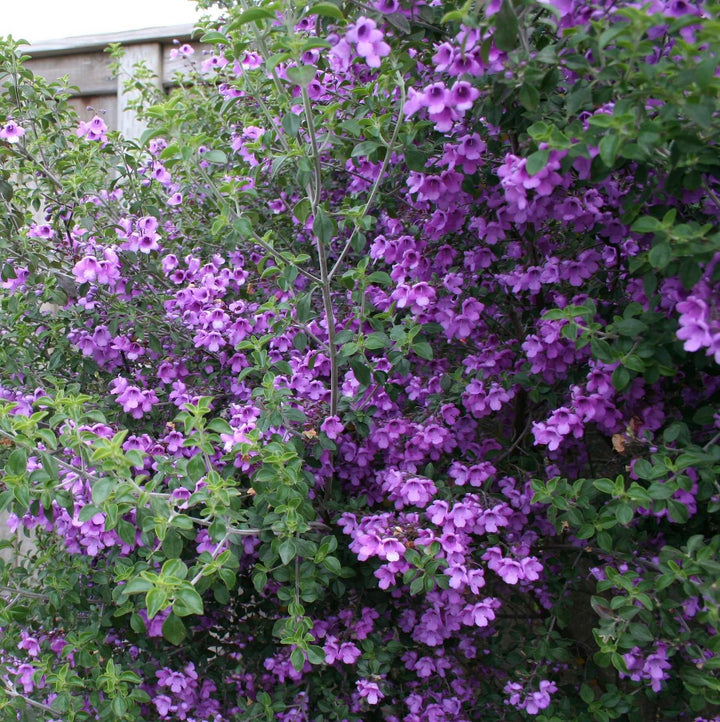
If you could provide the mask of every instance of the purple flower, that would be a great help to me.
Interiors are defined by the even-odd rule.
[[[25,694],[29,694],[35,689],[36,685],[34,678],[34,674],[36,670],[31,664],[22,664],[17,667],[18,680],[23,686]],[[39,684],[40,688],[45,685]]]
[[[12,120],[8,120],[0,130],[0,139],[5,140],[10,143],[17,143],[25,135],[26,131]]]
[[[466,81],[458,81],[452,87],[450,93],[449,102],[453,105],[456,110],[464,112],[470,109],[475,101],[480,95],[479,91]]]
[[[108,129],[103,119],[96,115],[89,122],[81,121],[76,133],[77,137],[85,137],[89,140],[94,141],[107,142],[107,134]]]
[[[326,418],[320,428],[326,435],[331,440],[337,439],[339,435],[344,431],[344,427],[340,420],[337,416],[332,416],[327,418]]]
[[[381,63],[381,58],[390,54],[391,47],[383,41],[383,32],[378,30],[375,21],[369,18],[362,16],[355,23],[350,25],[344,39],[355,44],[357,54],[364,59],[369,67],[378,68]]]
[[[401,542],[394,538],[383,538],[380,543],[380,547],[378,551],[378,555],[385,558],[387,561],[392,562],[398,561],[405,552],[405,547]]]
[[[90,256],[86,256],[73,266],[73,273],[80,284],[81,283],[92,282],[96,280],[100,267],[99,263],[96,258]]]
[[[380,690],[377,684],[366,679],[360,679],[356,681],[356,687],[360,697],[366,699],[369,704],[374,705],[378,703],[385,696]]]
[[[474,604],[467,604],[463,610],[463,615],[462,620],[465,625],[470,626],[487,627],[491,621],[495,619],[495,610],[499,605],[498,600],[491,598],[487,598],[482,601]]]

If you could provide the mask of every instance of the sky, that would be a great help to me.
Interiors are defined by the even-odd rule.
[[[25,0],[21,3],[10,0],[0,0],[0,36],[12,35],[16,39],[24,39],[31,43],[82,35],[87,35],[139,29],[150,27],[192,24],[200,16],[193,0],[121,0],[114,2],[90,3],[85,0]]]

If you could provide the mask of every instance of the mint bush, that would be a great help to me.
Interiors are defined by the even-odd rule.
[[[33,539],[0,567],[0,706],[6,719],[107,720],[505,720],[709,720],[720,714],[718,619],[720,460],[718,289],[720,162],[717,157],[720,23],[717,3],[502,2],[430,5],[381,0],[374,4],[274,1],[227,7],[223,18],[198,30],[207,53],[179,46],[189,68],[168,98],[160,98],[145,68],[132,81],[148,131],[136,142],[109,131],[101,113],[78,120],[67,104],[68,88],[32,76],[11,38],[0,44],[1,333],[0,500],[12,531]]]

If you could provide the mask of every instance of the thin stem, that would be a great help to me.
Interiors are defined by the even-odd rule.
[[[226,533],[221,541],[217,545],[213,552],[211,554],[211,559],[213,560],[220,554],[223,547],[227,541],[230,534]],[[194,576],[190,583],[194,587],[197,582],[202,578],[204,572],[210,565],[209,563],[204,565],[202,569]]]
[[[301,90],[304,110],[306,117],[311,148],[313,166],[314,186],[310,188],[310,199],[313,212],[315,212],[320,199],[322,184],[322,171],[321,167],[320,154],[317,143],[317,137],[310,99],[306,87],[302,87]]]
[[[11,594],[33,599],[47,601],[50,599],[45,595],[41,594],[27,591],[4,585],[0,585],[0,594]]]
[[[21,699],[27,704],[38,709],[51,713],[55,716],[57,716],[58,712],[49,706],[36,701],[17,691],[10,681],[6,679],[5,684],[5,690],[10,697]]]
[[[387,147],[384,159],[379,173],[374,183],[360,216],[356,222],[355,228],[346,243],[329,274],[329,281],[335,276],[351,247],[359,228],[359,221],[366,216],[379,190],[379,186],[383,179],[389,165],[392,154],[402,122],[403,112],[406,99],[406,95],[404,83],[402,76],[398,73],[398,83],[401,95],[401,99],[396,122],[391,139]]]
[[[321,279],[314,274],[290,262],[282,256],[282,254],[277,251],[253,231],[252,236],[254,241],[271,255],[278,261],[283,263],[287,263],[296,269],[299,273],[315,283],[322,283]]]
[[[336,339],[336,333],[335,318],[330,285],[331,280],[328,269],[327,253],[323,242],[320,238],[316,237],[321,290],[328,337],[328,354],[331,368],[330,373],[330,416],[336,416],[338,406],[339,382],[338,357]],[[321,167],[316,132],[310,99],[306,88],[302,88],[302,97],[311,147],[314,175],[314,186],[308,189],[313,215],[317,218],[318,206],[322,184]]]

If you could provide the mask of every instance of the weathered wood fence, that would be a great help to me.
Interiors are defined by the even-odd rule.
[[[191,43],[197,51],[201,46],[191,40],[193,25],[178,26],[149,28],[142,30],[90,36],[75,37],[27,46],[24,50],[31,58],[27,65],[34,73],[52,81],[68,75],[70,86],[77,86],[78,92],[71,100],[81,119],[87,120],[96,112],[104,112],[103,118],[110,128],[119,130],[127,137],[137,137],[144,129],[128,105],[134,93],[124,91],[123,86],[136,62],[143,61],[157,77],[158,86],[167,91],[172,85],[174,74],[185,67],[183,57],[171,59],[171,51],[179,43]],[[112,43],[119,43],[126,49],[117,78],[109,68],[113,58],[104,50]]]

